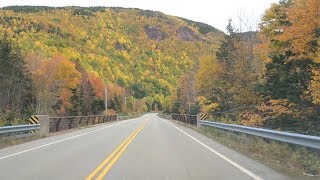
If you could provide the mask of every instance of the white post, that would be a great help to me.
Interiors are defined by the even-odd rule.
[[[200,124],[201,117],[200,119],[201,113],[198,113],[197,116],[196,120],[197,118],[197,127],[198,127],[202,126]]]

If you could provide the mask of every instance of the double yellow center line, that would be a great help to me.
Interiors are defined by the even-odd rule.
[[[144,121],[144,123],[142,124],[126,139],[100,164],[86,179],[86,180],[90,180],[94,179],[95,176],[97,180],[99,180],[103,179],[106,174],[112,167],[123,153],[127,148],[128,146],[138,134],[140,132],[147,122],[148,121]]]

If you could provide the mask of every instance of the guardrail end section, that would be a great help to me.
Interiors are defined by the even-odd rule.
[[[36,115],[36,116],[38,119],[40,125],[39,134],[39,135],[43,136],[41,135],[45,136],[49,134],[50,120],[50,116],[46,115]]]

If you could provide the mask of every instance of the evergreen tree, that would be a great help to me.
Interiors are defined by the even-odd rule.
[[[79,95],[77,89],[78,88],[72,88],[71,90],[72,96],[70,98],[71,108],[68,109],[69,115],[76,116],[80,115],[81,111],[80,113],[80,104]]]
[[[10,123],[13,118],[29,116],[32,113],[36,100],[34,92],[34,86],[32,81],[31,74],[27,68],[23,59],[19,51],[6,38],[0,41],[0,115]]]
[[[121,104],[119,100],[119,98],[117,94],[115,94],[114,99],[110,101],[110,107],[109,105],[108,109],[113,109],[119,112],[121,111]]]
[[[223,70],[220,75],[222,92],[221,90],[216,92],[220,98],[219,103],[220,109],[221,111],[225,111],[234,108],[234,103],[233,105],[234,100],[231,98],[233,97],[232,90],[236,80],[238,79],[237,75],[235,73],[235,65],[237,57],[237,53],[236,52],[238,51],[235,44],[239,42],[239,38],[234,29],[232,25],[232,21],[230,18],[227,28],[228,35],[225,35],[225,37],[219,49],[216,54],[217,59],[223,68]],[[212,100],[216,101],[215,99]]]
[[[97,98],[96,95],[95,91],[91,83],[89,82],[91,81],[87,81],[84,87],[84,101],[83,108],[84,106],[83,113],[86,115],[96,114],[93,112],[94,100]]]
[[[93,114],[97,115],[102,113],[105,109],[105,103],[103,99],[100,99],[99,98],[95,99],[92,103],[92,107],[91,105],[92,109],[91,110]]]
[[[79,115],[86,115],[89,113],[87,112],[86,111],[85,106],[85,102],[84,100],[85,94],[84,90],[82,86],[80,86],[78,94],[78,98],[79,110]]]

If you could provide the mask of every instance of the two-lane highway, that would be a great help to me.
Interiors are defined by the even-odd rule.
[[[69,179],[138,179],[209,179],[286,179],[286,177],[271,169],[255,161],[217,143],[202,135],[192,130],[170,121],[159,118],[156,114],[147,114],[139,118],[107,124],[57,135],[0,150],[0,179]]]

